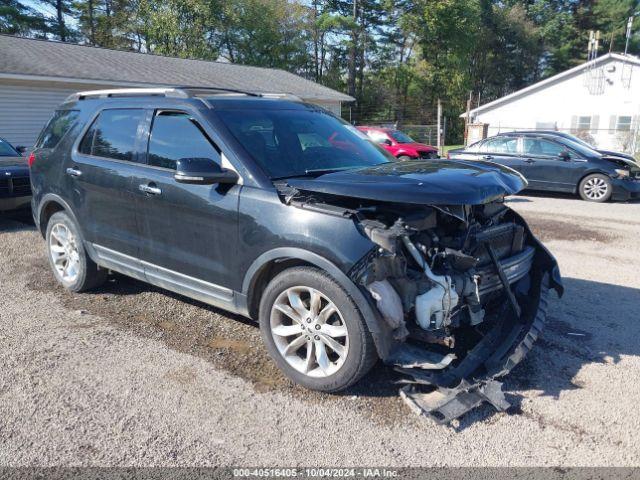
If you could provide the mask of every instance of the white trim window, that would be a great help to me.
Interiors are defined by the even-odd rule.
[[[591,126],[592,118],[591,116],[578,116],[577,121],[577,130],[580,131],[589,131],[591,130]]]
[[[631,131],[632,121],[633,120],[632,116],[619,115],[617,117],[615,130],[619,132],[627,132]]]

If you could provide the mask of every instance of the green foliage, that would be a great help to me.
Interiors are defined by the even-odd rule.
[[[589,31],[601,31],[601,52],[624,50],[627,18],[639,11],[640,0],[354,0],[337,0],[109,0],[41,0],[55,9],[55,14],[47,16],[23,0],[3,0],[0,6],[0,32],[21,35],[77,41],[92,45],[181,57],[223,61],[285,69],[350,94],[358,100],[346,109],[347,117],[358,122],[434,123],[437,100],[442,101],[451,141],[460,140],[461,124],[456,118],[465,108],[469,92],[487,102],[585,61]],[[630,53],[639,53],[640,38],[636,33],[630,41]]]
[[[0,33],[18,35],[25,35],[37,37],[44,37],[49,31],[48,25],[43,15],[19,0],[4,0],[0,6]]]

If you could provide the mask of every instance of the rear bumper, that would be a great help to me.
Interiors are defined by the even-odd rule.
[[[0,212],[4,211],[8,211],[26,209],[30,207],[31,200],[31,196],[29,194],[28,196],[10,197],[0,198]]]
[[[611,182],[612,182],[613,190],[612,199],[618,201],[627,201],[629,200],[640,199],[640,180],[632,180],[612,179]]]

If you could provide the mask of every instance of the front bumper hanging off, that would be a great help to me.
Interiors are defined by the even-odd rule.
[[[554,259],[540,244],[535,250],[535,255],[524,255],[523,262],[496,262],[491,281],[492,291],[503,286],[496,283],[508,283],[509,290],[503,289],[508,304],[514,301],[511,285],[524,276],[517,265],[528,264],[531,281],[526,301],[521,300],[516,313],[510,308],[506,308],[500,318],[486,334],[466,355],[457,365],[439,370],[421,369],[418,361],[413,364],[409,361],[417,348],[405,343],[385,361],[407,377],[403,382],[408,384],[400,390],[400,395],[413,411],[428,417],[441,424],[445,424],[487,401],[499,411],[505,411],[510,405],[502,391],[502,384],[495,379],[505,375],[526,356],[543,328],[546,319],[549,291],[552,286],[562,295],[562,286],[559,271]]]

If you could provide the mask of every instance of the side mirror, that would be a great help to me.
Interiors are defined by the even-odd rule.
[[[27,151],[27,147],[25,146],[16,146],[15,148],[18,153],[23,154]]]
[[[176,162],[176,172],[174,176],[175,180],[180,183],[208,185],[215,184],[235,184],[238,180],[238,176],[236,172],[232,170],[222,168],[210,158],[182,158]]]
[[[384,144],[388,146],[392,146],[392,141],[390,139],[386,139],[383,141],[383,145]]]
[[[571,159],[570,153],[566,150],[564,150],[558,154],[558,157],[562,160],[566,161],[570,161]]]

